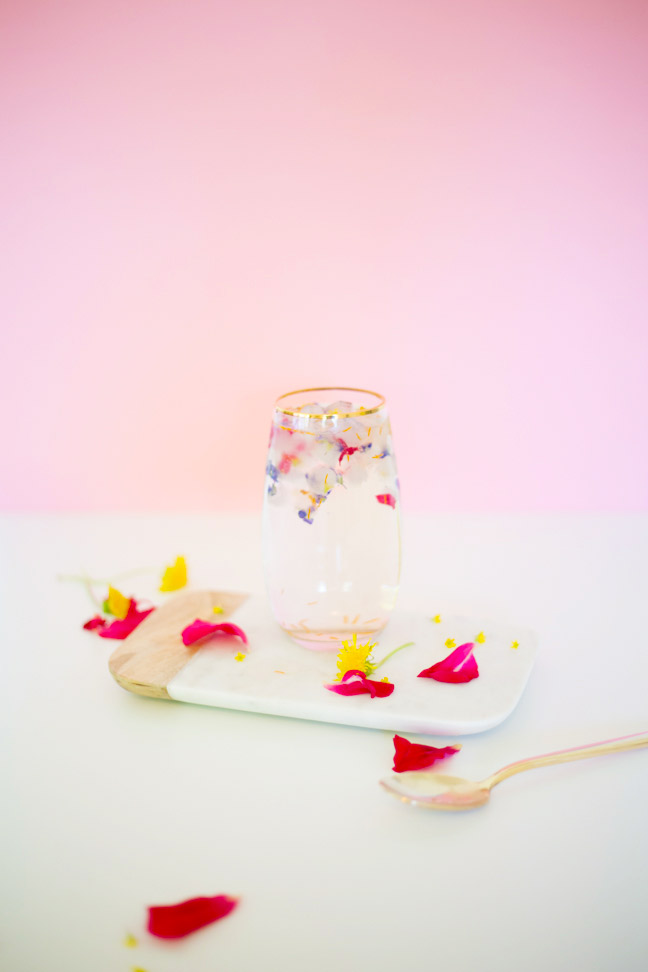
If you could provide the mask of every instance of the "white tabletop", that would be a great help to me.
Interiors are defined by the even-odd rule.
[[[391,771],[392,733],[140,698],[124,691],[108,676],[107,659],[115,645],[80,630],[92,609],[81,586],[56,581],[56,575],[84,570],[103,577],[130,567],[162,566],[180,552],[189,560],[192,586],[261,591],[259,520],[249,516],[107,516],[5,517],[1,533],[2,726],[2,835],[0,967],[15,972],[126,972],[135,967],[152,972],[304,972],[411,969],[491,970],[499,972],[646,970],[648,955],[645,903],[648,892],[648,749],[538,770],[511,778],[495,790],[489,806],[463,814],[440,814],[404,806],[382,791],[377,780]],[[450,772],[477,780],[517,758],[648,729],[648,518],[639,516],[453,516],[406,517],[401,605],[430,612],[473,612],[536,629],[539,645],[536,665],[518,707],[499,728],[465,738]],[[146,906],[219,893],[241,896],[232,916],[178,943],[159,942],[145,933]],[[134,577],[125,593],[139,594],[144,582]],[[133,950],[122,944],[128,931],[140,941]]]

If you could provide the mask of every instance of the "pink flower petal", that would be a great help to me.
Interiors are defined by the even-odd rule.
[[[458,647],[444,659],[419,673],[418,677],[430,678],[440,682],[453,683],[463,683],[471,681],[479,676],[478,666],[473,654],[474,643],[470,642]]]
[[[393,767],[394,771],[398,773],[408,771],[422,769],[430,766],[438,760],[453,754],[459,750],[461,746],[449,746],[440,748],[414,743],[398,735],[394,735],[393,740],[395,748]]]
[[[117,619],[99,631],[99,636],[103,638],[122,640],[126,638],[154,609],[153,607],[145,610],[139,610],[137,603],[135,599],[131,599],[127,614],[124,619]]]
[[[386,697],[392,694],[394,690],[394,685],[388,682],[377,680],[368,679],[362,671],[351,669],[345,673],[340,682],[326,685],[327,689],[338,694],[346,696],[351,696],[363,694],[369,694],[371,698],[380,697]],[[352,677],[355,681],[349,681]]]
[[[236,625],[228,622],[214,624],[198,619],[196,619],[193,623],[183,629],[182,634],[183,643],[187,646],[193,645],[195,643],[214,634],[224,634],[239,637],[247,646],[248,642],[247,637],[242,629]]]
[[[148,932],[157,937],[167,939],[177,939],[185,936],[228,915],[238,904],[238,900],[224,895],[219,895],[212,897],[198,897],[173,905],[149,907]]]
[[[377,499],[379,503],[389,505],[390,507],[395,509],[396,505],[396,499],[390,492],[385,494],[380,494],[376,495],[376,499]]]
[[[350,446],[345,446],[337,459],[340,464],[345,457],[351,457],[354,453],[358,451],[358,447]],[[342,439],[338,441],[343,441]]]
[[[83,629],[91,631],[100,628],[104,627],[107,623],[105,619],[99,615],[97,615],[88,621],[83,625]]]

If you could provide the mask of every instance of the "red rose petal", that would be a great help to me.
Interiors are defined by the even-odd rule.
[[[465,643],[454,650],[444,659],[419,673],[418,677],[430,678],[440,682],[453,683],[463,683],[471,681],[479,676],[478,666],[473,654],[474,643]]]
[[[103,628],[107,623],[105,619],[98,614],[83,625],[83,629],[91,631],[99,628]]]
[[[393,767],[394,771],[398,773],[406,771],[421,769],[428,767],[438,760],[455,753],[459,750],[461,746],[449,746],[440,748],[414,743],[398,735],[394,735],[393,740],[395,748]]]
[[[354,453],[358,451],[358,447],[350,446],[345,446],[340,454],[338,458],[338,462],[341,463],[344,458],[348,456],[350,458]],[[343,441],[342,439],[338,441]]]
[[[149,906],[148,932],[157,937],[167,939],[177,939],[185,936],[228,915],[238,904],[238,900],[224,895],[219,895],[212,897],[199,897],[190,899],[174,905],[158,906]]]
[[[198,641],[218,633],[239,637],[247,646],[248,642],[247,637],[242,629],[236,625],[228,622],[214,624],[198,619],[182,630],[182,642],[187,646],[192,645]]]
[[[396,500],[394,496],[389,493],[384,494],[380,494],[376,495],[376,499],[377,499],[379,503],[389,505],[390,507],[395,509],[396,505]]]
[[[344,696],[351,696],[363,694],[369,694],[372,698],[379,697],[386,697],[392,694],[394,690],[394,685],[388,682],[368,679],[361,670],[349,670],[344,675],[339,683],[330,684],[325,686],[328,690]],[[356,679],[353,681],[348,681],[352,678]]]
[[[127,615],[124,619],[117,619],[99,631],[99,636],[105,638],[120,640],[124,639],[155,609],[152,607],[145,610],[139,610],[137,603],[135,599],[131,599]]]

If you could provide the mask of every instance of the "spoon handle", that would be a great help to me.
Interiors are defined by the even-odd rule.
[[[554,764],[593,757],[640,747],[648,746],[648,732],[643,732],[610,740],[570,749],[558,751],[521,760],[508,765],[501,769],[485,780],[482,785],[489,789],[511,776],[517,773],[532,769]]]

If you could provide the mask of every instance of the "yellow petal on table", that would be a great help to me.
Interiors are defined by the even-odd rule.
[[[223,614],[224,612],[224,608],[220,605],[215,605],[213,608],[213,613],[218,614]]]
[[[121,592],[109,585],[108,599],[107,597],[108,608],[111,614],[118,619],[122,619],[126,618],[130,605],[130,598],[126,598]]]
[[[440,614],[436,614],[431,620],[435,623],[441,623],[441,616]]]
[[[235,659],[237,662],[241,662],[246,658],[246,654],[240,652],[235,655]]]
[[[456,643],[455,639],[449,638],[448,638],[445,643],[445,647],[451,649],[456,647]]]
[[[127,933],[124,939],[124,946],[129,948],[133,948],[137,946],[138,942],[135,936],[130,933]]]
[[[187,573],[186,562],[184,557],[179,556],[173,565],[165,569],[161,585],[159,589],[163,592],[168,592],[177,590],[183,588],[187,583]]]
[[[486,638],[485,634],[481,631],[475,638],[475,642],[482,644],[485,642]]]
[[[519,647],[519,642],[515,641],[513,641],[511,645],[511,648],[514,649],[518,649]]]

